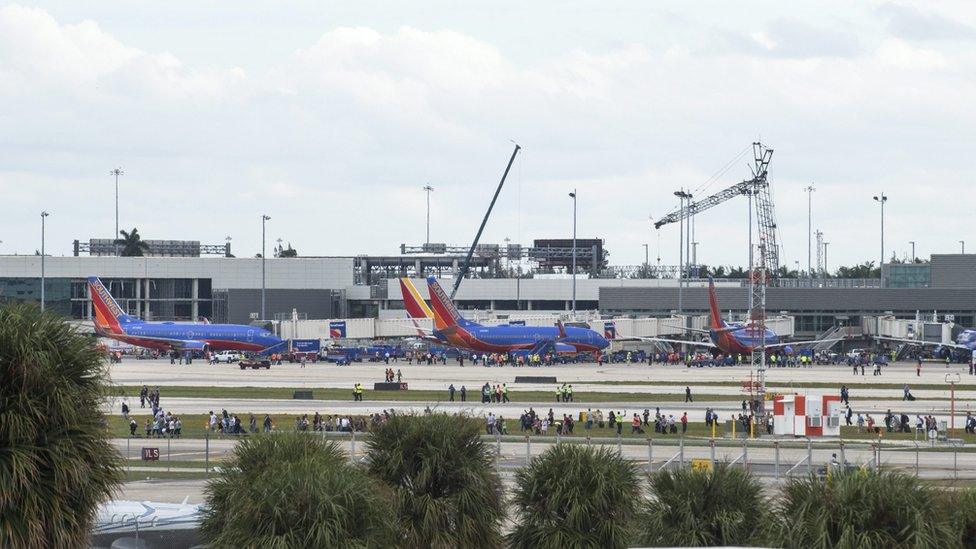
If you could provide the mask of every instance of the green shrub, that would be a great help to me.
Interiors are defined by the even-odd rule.
[[[660,471],[650,476],[650,488],[651,498],[644,519],[640,521],[640,544],[656,546],[694,546],[753,545],[763,543],[762,527],[766,524],[768,503],[762,494],[762,485],[754,476],[740,468],[731,468],[724,464],[718,464],[713,471],[686,469]]]
[[[552,447],[517,473],[513,499],[515,525],[507,540],[514,548],[620,548],[629,546],[633,542],[640,499],[640,478],[633,463],[621,458],[617,452],[603,447],[598,449],[574,444],[560,444]]]
[[[370,475],[391,489],[397,524],[398,546],[412,548],[454,548],[497,547],[501,544],[500,526],[504,513],[501,482],[494,468],[492,450],[480,439],[481,423],[443,414],[393,416],[386,423],[373,428],[367,442],[367,465]]]
[[[220,476],[210,482],[206,490],[207,498],[201,529],[202,537],[214,547],[311,548],[327,547],[374,548],[388,547],[393,542],[391,509],[380,489],[361,469],[351,465],[336,443],[304,433],[289,432],[258,435],[239,442]]]

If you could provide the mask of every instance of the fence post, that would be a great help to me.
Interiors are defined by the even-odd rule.
[[[355,428],[351,428],[350,451],[350,457],[351,461],[355,461],[355,456],[356,452],[355,445],[356,441]]]
[[[877,460],[876,458],[875,464],[876,472],[880,472],[881,466],[881,446],[879,442],[876,447],[876,454]]]
[[[127,436],[126,452],[125,456],[126,462],[126,468],[131,471],[131,458],[130,449],[131,435]]]
[[[652,447],[653,443],[651,438],[647,438],[647,473],[652,473]]]
[[[780,479],[780,454],[779,441],[775,440],[773,444],[774,446],[774,478],[778,483]]]
[[[811,474],[813,470],[813,463],[812,440],[809,438],[807,438],[807,454],[808,474]]]
[[[918,478],[919,474],[919,451],[920,451],[918,442],[916,440],[915,445],[916,450],[915,469],[915,477]]]
[[[716,456],[715,443],[715,439],[713,438],[709,440],[710,450],[710,454],[711,464],[713,469],[715,468]]]
[[[561,440],[561,438],[559,430],[556,430],[555,437],[557,447],[560,444]]]
[[[679,463],[682,468],[684,467],[684,436],[679,437]]]
[[[592,445],[591,437],[589,436],[587,436],[585,440],[586,440],[586,444],[588,447]]]
[[[622,456],[622,444],[621,435],[617,434],[617,443],[618,455]]]
[[[531,440],[529,435],[525,435],[526,447],[526,466],[528,466],[531,460]]]
[[[171,471],[170,470],[171,454],[171,437],[167,437],[167,472]]]
[[[958,446],[954,442],[952,443],[953,449],[953,462],[954,480],[958,481],[958,469],[957,464],[958,450]]]
[[[210,433],[208,428],[205,437],[205,473],[209,473],[209,445]]]
[[[743,439],[743,465],[744,469],[748,470],[749,466],[748,461],[748,439]]]
[[[845,445],[843,441],[840,441],[839,445],[840,461],[841,466],[846,469],[846,456]]]

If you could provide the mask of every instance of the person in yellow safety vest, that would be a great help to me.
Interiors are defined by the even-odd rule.
[[[567,398],[569,402],[573,402],[573,389],[571,383],[567,388],[566,392]]]
[[[508,403],[509,401],[509,390],[507,386],[507,384],[503,383],[502,392],[503,402]]]
[[[771,354],[770,356],[770,360],[774,368],[776,365],[776,356],[775,354]]]
[[[628,350],[626,357],[627,364],[632,362],[632,353],[629,351]]]
[[[562,397],[562,389],[561,387],[557,387],[555,394],[555,398],[556,402],[560,402]]]

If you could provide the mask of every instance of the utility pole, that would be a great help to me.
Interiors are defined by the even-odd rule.
[[[811,258],[812,222],[812,193],[816,190],[812,183],[803,189],[808,195],[808,277],[812,278],[813,275]]]
[[[265,246],[266,238],[266,221],[272,219],[267,215],[262,213],[262,248],[261,257],[262,275],[261,298],[261,320],[266,320],[266,272],[266,250]]]
[[[644,276],[647,276],[649,268],[649,246],[646,242],[643,245],[645,251],[644,272]]]
[[[873,199],[879,203],[881,207],[881,236],[880,240],[881,244],[881,260],[879,264],[879,273],[881,280],[881,286],[884,287],[884,280],[882,270],[885,256],[884,255],[884,207],[888,198],[883,192],[878,196],[874,196]]]
[[[825,278],[830,276],[829,275],[829,271],[827,261],[827,246],[831,243],[827,242],[823,242],[824,264],[824,270]]]
[[[572,249],[572,314],[574,321],[576,317],[576,291],[577,247],[577,193],[575,188],[574,191],[569,194],[573,201],[573,226]]]
[[[41,282],[40,295],[41,311],[44,312],[45,308],[45,288],[46,284],[45,273],[45,220],[50,214],[46,211],[42,211],[40,215],[42,223],[41,240]]]
[[[115,232],[113,238],[114,243],[119,237],[119,176],[124,175],[124,171],[119,167],[110,171],[109,174],[114,176],[115,180]],[[116,256],[120,255],[119,254],[118,242],[114,246]]]
[[[430,239],[430,194],[434,189],[431,185],[427,185],[422,188],[426,193],[426,243],[429,249]]]
[[[681,214],[681,219],[679,235],[679,255],[678,278],[678,312],[680,315],[683,311],[683,283],[685,263],[686,258],[685,251],[685,243],[684,239],[685,231],[685,214],[684,216],[686,198],[690,202],[691,194],[686,192],[682,188],[672,194],[679,198]]]

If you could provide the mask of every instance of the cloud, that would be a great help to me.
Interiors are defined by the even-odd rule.
[[[832,28],[828,29],[812,25],[795,19],[780,18],[763,24],[761,30],[744,33],[724,30],[717,32],[720,39],[728,49],[734,52],[763,56],[800,59],[834,57],[851,57],[864,53],[864,49],[855,34]]]
[[[976,28],[953,19],[934,13],[921,11],[912,6],[892,3],[885,3],[877,9],[878,13],[887,19],[887,25],[889,32],[898,37],[907,40],[927,41],[932,40],[971,40],[976,39]]]
[[[0,11],[0,190],[16,202],[0,223],[0,234],[22,234],[42,208],[51,210],[51,243],[111,234],[114,223],[107,170],[122,164],[122,222],[155,231],[146,238],[184,238],[220,242],[230,233],[241,255],[253,255],[260,240],[259,212],[273,216],[271,238],[282,237],[307,254],[395,253],[398,243],[420,243],[424,236],[424,184],[432,183],[432,239],[463,246],[473,235],[516,140],[523,148],[483,236],[484,242],[564,236],[571,230],[566,188],[580,189],[580,234],[605,238],[616,263],[643,261],[642,243],[656,240],[647,215],[663,216],[675,206],[673,190],[696,187],[738,151],[759,137],[777,149],[772,166],[786,257],[805,246],[805,202],[799,188],[813,180],[824,189],[816,198],[843,195],[852,199],[832,201],[821,216],[835,262],[865,256],[858,241],[842,247],[837,238],[875,229],[856,196],[864,186],[884,184],[894,212],[900,203],[941,211],[966,205],[934,203],[937,196],[963,196],[969,177],[970,128],[976,125],[976,58],[950,48],[893,38],[862,43],[859,32],[835,31],[830,19],[758,21],[751,31],[726,35],[723,49],[702,51],[699,39],[713,30],[703,22],[690,36],[664,40],[664,47],[613,38],[613,46],[592,50],[571,43],[525,62],[517,43],[504,46],[479,29],[360,26],[324,27],[257,69],[248,63],[247,47],[224,66],[212,66],[192,56],[122,42],[96,21],[60,22],[46,11],[10,5]],[[700,259],[709,264],[742,264],[745,204],[734,199],[697,219]],[[967,211],[947,214],[931,234],[965,232]],[[748,160],[741,160],[711,187],[712,192],[748,177]],[[662,231],[664,263],[676,262],[675,230]],[[910,240],[914,223],[892,224],[890,239]],[[931,158],[940,158],[940,177],[918,183]],[[3,246],[32,250],[33,240]]]

